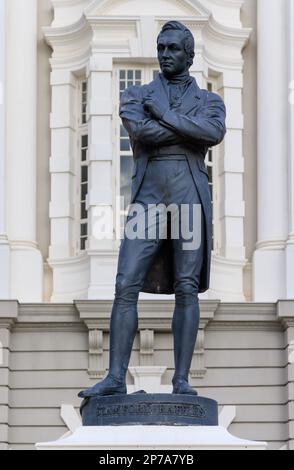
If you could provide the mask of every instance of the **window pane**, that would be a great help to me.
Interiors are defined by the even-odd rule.
[[[86,183],[84,184],[82,184],[81,191],[81,201],[85,201],[86,199],[86,198],[88,191],[88,184]]]
[[[88,147],[88,135],[84,135],[83,137],[82,135],[82,147],[84,148]]]
[[[87,166],[83,166],[82,168],[81,175],[81,179],[82,183],[86,183],[88,180],[88,168]]]
[[[124,197],[124,210],[130,204],[131,194],[131,177],[133,164],[133,160],[131,156],[121,156],[121,196]]]
[[[135,73],[135,79],[137,80],[141,80],[141,70],[136,70]]]
[[[85,238],[81,238],[80,243],[80,247],[81,251],[84,251],[86,248],[86,243],[87,239]]]
[[[81,219],[83,220],[87,219],[87,215],[86,204],[87,203],[83,202],[81,204]]]
[[[121,125],[120,128],[120,136],[122,137],[126,137],[128,138],[129,136],[127,131],[124,127],[124,126]]]
[[[129,151],[130,149],[130,143],[128,139],[123,138],[122,140],[121,138],[120,145],[120,150],[123,151]]]
[[[88,228],[86,223],[82,223],[84,224],[81,224],[81,237],[86,237],[87,235]]]
[[[124,70],[120,70],[120,79],[123,79],[123,81],[126,77],[126,71]]]
[[[133,70],[128,70],[127,72],[127,76],[128,80],[133,80],[134,72]]]

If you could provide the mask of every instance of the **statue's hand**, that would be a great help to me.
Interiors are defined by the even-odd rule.
[[[156,98],[150,95],[149,95],[143,99],[143,104],[145,111],[150,113],[156,120],[160,120],[163,116],[165,114],[166,110],[162,103]]]

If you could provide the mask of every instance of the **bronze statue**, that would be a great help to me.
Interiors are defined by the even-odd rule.
[[[162,73],[148,85],[129,87],[121,97],[120,115],[124,126],[130,137],[134,159],[131,203],[143,208],[141,218],[146,216],[150,205],[161,204],[168,206],[172,204],[179,208],[183,205],[187,206],[189,215],[193,215],[193,206],[198,205],[201,209],[201,219],[197,227],[201,235],[199,247],[192,249],[184,249],[185,238],[180,233],[178,238],[162,237],[156,233],[156,237],[152,239],[145,237],[131,239],[124,235],[120,248],[114,298],[110,326],[110,357],[109,372],[105,379],[78,395],[83,398],[99,395],[127,394],[126,375],[133,343],[138,327],[137,301],[140,291],[155,293],[175,294],[175,306],[172,324],[174,347],[175,373],[172,381],[174,394],[198,394],[187,381],[199,325],[199,310],[198,293],[207,291],[209,285],[212,239],[212,220],[211,199],[208,182],[208,175],[204,161],[208,149],[222,142],[226,132],[225,122],[226,110],[222,99],[216,94],[200,89],[195,79],[188,74],[194,58],[194,39],[192,33],[182,24],[176,21],[170,21],[163,26],[157,40],[158,58]],[[167,229],[171,228],[171,218],[167,222]],[[132,217],[129,212],[127,223]]]

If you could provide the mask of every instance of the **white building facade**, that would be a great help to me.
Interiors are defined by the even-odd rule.
[[[257,73],[256,93],[257,103],[252,100],[250,111],[256,118],[256,134],[249,135],[245,125],[248,102],[244,103],[246,70],[244,59],[256,30],[242,25],[246,0],[179,0],[57,1],[49,2],[1,0],[2,33],[1,76],[4,100],[1,106],[1,225],[1,297],[28,301],[68,302],[77,299],[109,299],[113,296],[120,232],[118,222],[123,211],[119,198],[128,195],[132,160],[128,140],[120,126],[118,111],[120,92],[132,83],[150,82],[159,69],[156,58],[156,36],[167,19],[181,19],[192,31],[196,40],[196,56],[191,72],[202,88],[208,87],[221,95],[227,106],[227,134],[224,142],[209,154],[207,164],[209,169],[214,215],[214,247],[212,261],[211,287],[203,298],[231,301],[274,301],[280,298],[293,298],[294,283],[293,278],[293,106],[291,102],[292,55],[291,26],[293,19],[291,0],[254,2],[256,9],[258,41],[257,67],[250,72]],[[45,41],[50,47],[50,77],[43,74],[40,44],[45,48]],[[50,101],[50,127],[42,127],[40,123],[49,107],[40,108],[43,86]],[[107,217],[114,221],[108,238],[97,237],[97,231]],[[43,155],[39,142],[44,135],[50,143],[49,154]],[[250,139],[256,139],[256,153],[245,154]],[[42,25],[42,9],[48,13]]]
[[[294,358],[294,24],[294,0],[0,0],[0,448],[31,448],[35,442],[54,440],[65,432],[57,409],[63,402],[79,407],[77,392],[103,376],[108,364],[109,319],[114,291],[121,228],[130,192],[132,157],[129,141],[118,116],[120,94],[128,85],[149,83],[157,75],[156,38],[163,24],[170,19],[180,20],[190,28],[196,38],[196,56],[191,72],[200,86],[219,93],[225,101],[227,112],[227,133],[223,143],[208,153],[207,164],[213,209],[213,247],[210,289],[201,296],[201,321],[190,374],[191,384],[206,396],[216,399],[221,406],[236,406],[236,416],[231,428],[232,433],[248,439],[267,441],[270,448],[294,447]],[[170,324],[173,310],[173,296],[141,294],[139,308],[139,333],[135,342],[128,382],[130,389],[144,388],[148,382],[157,391],[168,390],[173,370]],[[104,238],[97,236],[106,226],[109,230]]]

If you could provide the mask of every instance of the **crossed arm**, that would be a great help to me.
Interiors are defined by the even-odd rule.
[[[224,104],[220,97],[213,93],[208,93],[206,105],[200,109],[196,115],[188,116],[180,114],[170,110],[165,112],[159,122],[163,124],[167,128],[171,129],[192,144],[202,144],[208,147],[211,147],[219,144],[224,138],[226,131],[225,121],[226,115],[226,109]]]
[[[169,129],[154,118],[146,114],[139,93],[139,87],[130,87],[123,95],[121,99],[120,110],[120,116],[124,126],[133,141],[139,141],[144,144],[152,146],[165,145],[171,145],[183,143],[183,138],[172,129]]]
[[[127,130],[132,140],[141,142],[150,146],[181,144],[188,143],[193,145],[197,145],[201,144],[210,147],[216,145],[222,141],[226,131],[225,123],[226,113],[225,105],[219,96],[213,93],[208,93],[206,106],[201,108],[199,112],[194,116],[186,116],[170,110],[163,110],[161,104],[156,99],[152,98],[145,100],[145,108],[147,107],[149,111],[150,117],[146,117],[147,115],[141,100],[138,87],[132,87],[123,94],[121,102],[120,113],[124,126]]]

